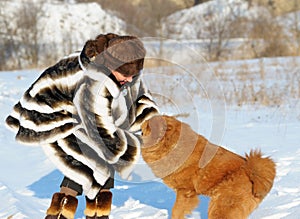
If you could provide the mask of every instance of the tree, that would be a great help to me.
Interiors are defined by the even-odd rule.
[[[126,0],[121,1],[117,0],[98,0],[95,2],[99,3],[104,10],[112,11],[116,15],[125,21],[127,25],[127,33],[142,36],[156,36],[160,35],[160,31],[156,31],[161,27],[161,21],[163,17],[167,16],[176,11],[181,9],[181,6],[177,5],[175,1],[171,0],[146,0],[135,2],[136,1]],[[89,2],[92,0],[80,0],[80,2]]]
[[[266,57],[285,56],[290,55],[290,50],[288,45],[289,41],[289,38],[283,27],[272,12],[268,12],[269,8],[265,8],[265,10],[260,12],[259,16],[251,18],[250,23],[251,21],[251,26],[248,37],[252,40],[252,48],[256,57],[257,58],[262,57]]]
[[[241,5],[237,4],[232,5],[228,4],[218,10],[216,6],[210,6],[206,12],[204,16],[204,20],[202,28],[198,30],[198,38],[206,40],[205,46],[207,51],[207,59],[211,61],[216,61],[221,59],[226,52],[227,56],[230,51],[228,48],[229,41],[235,37],[240,37],[243,31],[241,31],[243,28],[243,24],[240,13],[239,6]],[[230,11],[226,11],[227,8]]]
[[[297,10],[295,10],[293,13],[291,29],[292,35],[293,33],[293,38],[295,41],[295,42],[293,46],[295,49],[294,54],[298,56],[300,55],[300,24],[299,11]],[[295,0],[293,1],[294,7],[295,9],[298,9],[300,5],[298,1],[299,0]]]
[[[38,32],[37,23],[39,19],[39,13],[41,9],[42,5],[37,3],[31,3],[26,1],[22,2],[21,6],[14,11],[6,11],[7,4],[9,4],[8,0],[1,3],[0,8],[0,25],[1,29],[0,36],[0,53],[1,59],[0,64],[0,69],[11,69],[27,67],[36,67],[38,64],[39,49],[38,36]]]
[[[40,18],[40,13],[42,8],[42,4],[24,1],[20,9],[16,13],[18,14],[16,22],[17,27],[18,27],[16,39],[21,43],[20,50],[21,50],[19,54],[21,59],[27,60],[29,64],[35,67],[38,65],[39,57],[39,31],[42,31],[38,27],[38,22]]]
[[[6,13],[5,8],[5,4],[8,2],[4,1],[0,2],[0,57],[1,55],[0,62],[0,70],[5,70],[3,69],[11,68],[16,65],[20,66],[21,63],[20,63],[19,59],[13,59],[13,57],[16,57],[16,52],[14,52],[18,50],[18,44],[14,39],[16,29],[12,23],[13,22],[10,22],[12,17],[14,17]]]

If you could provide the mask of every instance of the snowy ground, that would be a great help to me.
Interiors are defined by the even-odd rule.
[[[206,102],[195,96],[191,97],[178,95],[164,98],[171,98],[176,107],[166,107],[162,110],[169,114],[184,113],[189,110],[188,115],[180,118],[190,123],[199,133],[203,134],[213,141],[239,154],[243,154],[253,148],[261,148],[265,155],[271,156],[277,164],[277,176],[272,190],[255,212],[251,215],[250,219],[279,219],[283,218],[292,219],[300,218],[300,186],[299,182],[300,172],[300,109],[299,98],[292,98],[278,105],[270,105],[264,106],[244,104],[240,107],[230,103],[223,107],[214,107],[215,102]],[[14,219],[31,218],[42,218],[49,204],[52,194],[57,191],[62,176],[45,156],[39,147],[31,147],[20,145],[14,141],[13,133],[5,128],[4,119],[25,90],[39,74],[38,69],[12,72],[0,72],[0,105],[1,109],[0,122],[0,165],[0,218],[6,218],[12,215]],[[124,181],[116,178],[116,186],[113,191],[114,197],[112,215],[112,219],[165,219],[169,218],[175,196],[173,192],[151,174],[151,172],[144,163],[140,161],[133,175],[132,181]],[[201,196],[201,204],[190,217],[194,219],[205,219],[209,199]],[[76,218],[83,218],[84,201],[82,196],[79,200],[79,206]],[[188,104],[178,105],[185,102],[193,101],[193,109],[188,109]],[[197,113],[197,121],[193,114],[189,111]],[[154,87],[157,95],[161,90]],[[282,81],[273,79],[274,83]],[[185,98],[178,102],[177,98]],[[186,88],[194,85],[190,84]],[[175,86],[175,91],[179,88]]]

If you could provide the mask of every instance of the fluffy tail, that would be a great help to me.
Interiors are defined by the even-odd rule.
[[[258,198],[261,200],[268,194],[271,189],[273,185],[273,183],[276,173],[276,169],[274,161],[270,158],[268,157],[264,158],[262,157],[262,153],[258,150],[252,150],[248,156],[246,153],[246,169],[249,177],[253,184],[253,190],[252,190],[254,197]]]

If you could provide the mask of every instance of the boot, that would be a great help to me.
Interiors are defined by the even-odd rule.
[[[47,217],[46,215],[45,219],[74,219],[75,214],[78,203],[78,200],[74,197],[70,195],[66,195],[63,193],[55,193],[52,198],[51,204],[47,211]]]
[[[91,200],[86,197],[86,208],[84,212],[86,216],[86,219],[109,219],[109,215],[111,211],[112,198],[112,194],[110,191],[104,190],[106,191],[100,191],[94,200]]]

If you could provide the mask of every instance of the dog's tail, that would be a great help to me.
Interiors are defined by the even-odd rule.
[[[263,157],[261,152],[258,150],[251,150],[249,154],[247,155],[246,153],[246,171],[253,185],[252,191],[254,196],[255,197],[261,200],[268,194],[271,189],[273,185],[273,183],[276,173],[276,166],[273,160],[269,157]]]

